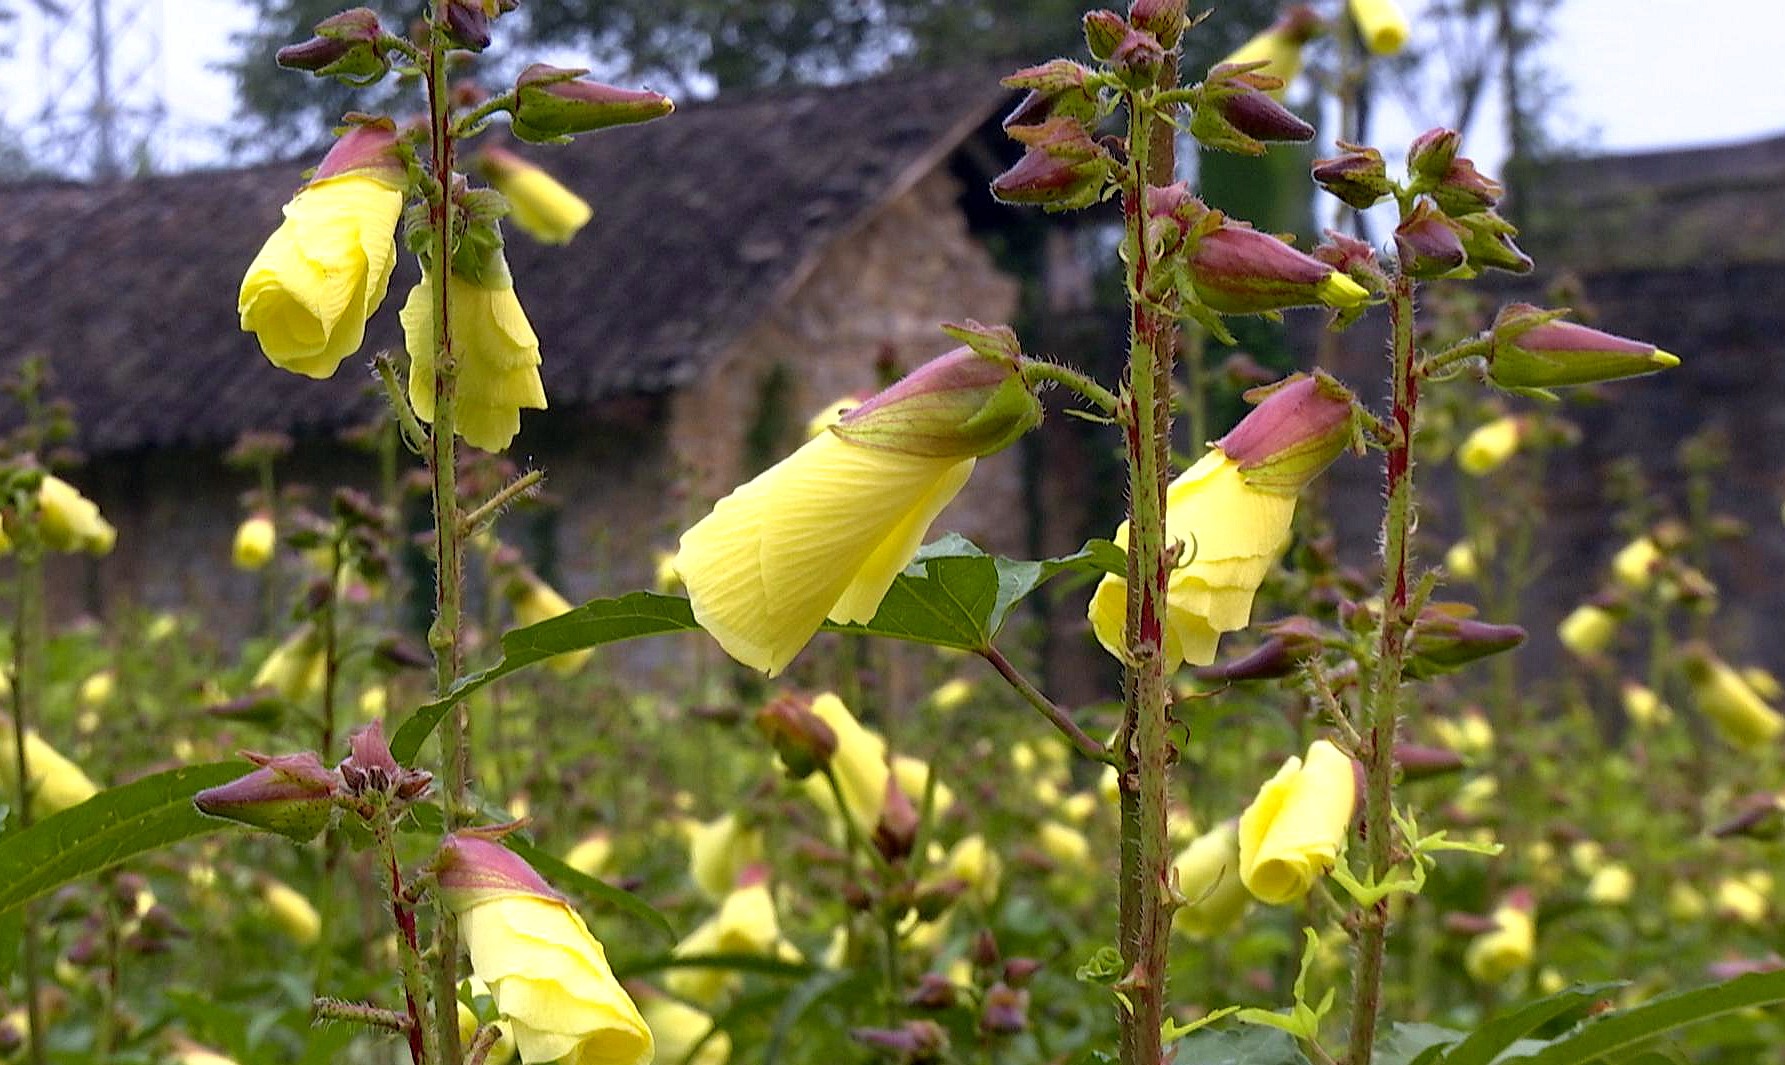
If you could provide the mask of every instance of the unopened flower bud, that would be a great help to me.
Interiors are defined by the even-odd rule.
[[[1176,47],[1182,35],[1187,8],[1187,0],[1133,0],[1128,10],[1128,20],[1131,25],[1152,35],[1162,47],[1169,50]]]
[[[384,33],[376,14],[368,8],[359,7],[343,11],[321,21],[314,28],[315,36],[306,41],[279,49],[275,58],[279,66],[310,72],[321,77],[334,77],[349,85],[367,86],[383,78],[391,68],[384,44]]]
[[[1111,65],[1126,84],[1140,90],[1156,82],[1164,61],[1165,50],[1151,34],[1139,29],[1129,28],[1109,59]]]
[[[1444,128],[1434,128],[1418,136],[1409,147],[1407,166],[1409,174],[1419,186],[1419,191],[1425,191],[1446,176],[1460,149],[1461,138],[1458,132]]]
[[[912,1020],[896,1028],[857,1028],[850,1031],[850,1038],[864,1046],[878,1050],[900,1065],[923,1065],[940,1060],[946,1052],[949,1044],[946,1032],[940,1025],[928,1020]]]
[[[628,90],[580,78],[587,70],[554,67],[536,63],[522,72],[516,83],[516,97],[511,130],[521,140],[538,143],[557,142],[569,136],[627,124],[641,123],[665,116],[674,110],[673,102],[662,94],[644,90]]]
[[[1709,830],[1714,838],[1742,837],[1766,840],[1776,840],[1785,829],[1785,807],[1777,794],[1765,793],[1749,796],[1738,804],[1737,813]]]
[[[906,455],[936,458],[965,458],[996,453],[1041,422],[1042,408],[1031,386],[1022,379],[1019,359],[992,357],[965,346],[938,357],[842,416],[830,431],[852,444]]]
[[[1267,639],[1253,651],[1239,658],[1194,669],[1195,678],[1204,681],[1242,681],[1274,679],[1293,675],[1305,661],[1319,654],[1325,644],[1319,627],[1312,619],[1298,616],[1275,623],[1269,628]]]
[[[1025,989],[1014,988],[1002,981],[986,989],[982,1003],[979,1024],[981,1031],[995,1035],[1015,1035],[1027,1030],[1030,993]]]
[[[1360,38],[1371,52],[1377,55],[1394,55],[1405,47],[1410,31],[1407,17],[1394,0],[1350,0],[1349,7]]]
[[[1293,497],[1351,444],[1356,403],[1350,391],[1329,375],[1319,372],[1312,375],[1297,374],[1267,391],[1257,405],[1233,430],[1216,442],[1216,446],[1239,467],[1248,486]],[[1246,396],[1255,400],[1260,390],[1254,390]]]
[[[1255,72],[1245,72],[1224,63],[1211,71],[1191,119],[1190,133],[1204,146],[1253,155],[1263,154],[1266,142],[1306,142],[1314,136],[1314,128],[1271,96],[1271,91],[1281,87],[1280,79]]]
[[[919,812],[899,784],[895,775],[889,774],[886,782],[885,797],[878,821],[874,828],[871,841],[882,856],[890,862],[897,862],[910,855],[920,824]]]
[[[786,693],[772,700],[759,711],[755,719],[757,726],[775,749],[789,778],[795,780],[803,780],[829,763],[838,746],[838,739],[835,731],[811,709],[812,699],[797,693]]]
[[[1114,11],[1100,9],[1089,12],[1083,16],[1082,27],[1087,46],[1092,56],[1101,61],[1109,61],[1123,41],[1131,28],[1127,20]]]
[[[991,186],[994,196],[1007,203],[1040,205],[1050,210],[1068,210],[1090,205],[1098,200],[1112,165],[1107,153],[1093,140],[1083,123],[1075,118],[1062,116],[1049,119],[1037,125],[1013,126],[1008,131],[1028,148],[1017,163],[994,179]]]
[[[1339,146],[1344,154],[1315,161],[1311,171],[1313,179],[1327,191],[1348,205],[1361,210],[1370,207],[1393,190],[1393,184],[1388,178],[1383,157],[1377,149],[1340,141]]]
[[[1186,265],[1196,298],[1210,309],[1225,314],[1251,314],[1271,312],[1291,307],[1324,305],[1345,310],[1368,301],[1368,291],[1341,273],[1273,236],[1258,231],[1246,225],[1225,221],[1200,236]]]
[[[1401,771],[1403,778],[1410,781],[1428,779],[1461,771],[1466,765],[1464,758],[1456,751],[1440,747],[1408,743],[1397,743],[1393,750],[1393,760],[1396,767]]]
[[[967,882],[959,877],[946,877],[940,880],[923,884],[918,889],[912,899],[912,908],[918,919],[924,922],[934,922],[948,912],[970,888]]]
[[[1735,670],[1719,659],[1703,644],[1687,647],[1683,657],[1683,667],[1697,706],[1715,725],[1724,738],[1734,746],[1747,751],[1758,751],[1774,745],[1785,730],[1785,717],[1765,703]]]
[[[1514,416],[1502,416],[1475,429],[1459,446],[1456,459],[1459,469],[1472,476],[1482,477],[1500,468],[1517,452],[1526,431],[1526,421]]]
[[[1094,119],[1097,105],[1086,87],[1094,71],[1082,64],[1062,58],[1018,70],[1000,82],[1007,88],[1030,90],[1002,122],[1002,128],[1009,132],[1018,127],[1037,126],[1052,118],[1065,117],[1086,121]]]
[[[1464,266],[1468,257],[1459,227],[1438,210],[1429,198],[1420,197],[1396,229],[1394,235],[1397,255],[1401,271],[1408,276],[1423,279],[1442,278]]]
[[[350,737],[351,756],[341,762],[338,769],[344,782],[350,791],[356,794],[372,792],[390,795],[403,801],[411,801],[426,793],[431,783],[431,773],[403,768],[394,758],[385,739],[382,721],[374,721],[352,733]]]
[[[952,1008],[957,1002],[958,994],[954,985],[944,974],[931,972],[921,976],[916,987],[908,993],[905,999],[906,1005],[919,1009],[940,1010]]]
[[[1454,218],[1464,230],[1464,244],[1469,254],[1470,265],[1478,269],[1496,269],[1516,274],[1530,273],[1534,264],[1511,239],[1517,232],[1516,227],[1491,210]]]
[[[517,0],[447,0],[444,13],[447,33],[451,44],[455,47],[480,53],[491,44],[490,21],[492,17],[511,11],[519,4]]]
[[[1467,615],[1472,609],[1461,604],[1441,603],[1426,607],[1415,621],[1408,639],[1408,658],[1405,669],[1406,675],[1416,680],[1456,671],[1471,662],[1515,648],[1526,639],[1526,631],[1517,625],[1482,622]]]
[[[194,805],[203,813],[280,834],[302,843],[316,837],[326,826],[342,782],[325,767],[313,752],[271,757],[249,753],[245,756],[259,768],[231,783],[203,790],[194,796]]]
[[[1466,158],[1456,158],[1442,178],[1428,190],[1441,208],[1451,217],[1460,217],[1494,208],[1504,194],[1503,186],[1477,171],[1473,162]]]
[[[1566,311],[1550,311],[1519,303],[1502,308],[1489,333],[1488,375],[1495,383],[1507,388],[1545,388],[1605,381],[1652,373],[1679,365],[1679,358],[1652,345],[1609,334],[1585,326],[1559,320]]]

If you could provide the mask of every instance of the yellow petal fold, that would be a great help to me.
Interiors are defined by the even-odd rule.
[[[541,362],[539,342],[512,287],[485,288],[454,273],[449,276],[448,300],[458,367],[455,422],[456,433],[472,446],[494,453],[505,449],[520,429],[520,410],[548,408],[538,368]],[[408,396],[418,418],[431,422],[435,412],[434,336],[431,280],[426,276],[410,293],[400,313],[410,364]]]
[[[1353,761],[1329,741],[1321,740],[1311,745],[1306,761],[1292,756],[1272,779],[1265,784],[1239,821],[1240,875],[1247,889],[1262,902],[1279,906],[1300,899],[1333,867],[1345,838],[1356,799]]]

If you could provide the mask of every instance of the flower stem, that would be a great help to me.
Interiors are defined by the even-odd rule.
[[[1020,695],[1046,717],[1068,740],[1081,755],[1104,764],[1114,764],[1116,759],[1106,747],[1084,732],[1072,719],[1069,713],[1046,696],[995,647],[988,646],[978,651]]]
[[[446,0],[434,0],[427,63],[427,85],[430,119],[431,173],[440,186],[440,196],[429,204],[434,265],[430,273],[434,334],[434,414],[430,458],[437,555],[436,614],[428,636],[436,667],[436,694],[445,697],[459,672],[462,584],[462,544],[457,495],[455,455],[456,357],[452,342],[448,295],[453,252],[453,138],[449,117]],[[450,1006],[456,999],[459,943],[456,918],[445,906],[436,906],[434,989],[437,1059],[442,1065],[461,1061],[457,1018]],[[446,789],[443,800],[448,831],[466,824],[468,707],[462,701],[454,707],[444,743]]]
[[[32,825],[33,790],[26,752],[26,739],[40,689],[40,653],[44,635],[42,546],[33,499],[20,499],[20,529],[14,534],[18,551],[18,576],[13,673],[13,742],[17,785],[15,819],[20,830]],[[41,972],[39,915],[34,903],[22,908],[21,940],[26,1013],[29,1027],[29,1062],[33,1065],[46,1065],[45,1028],[41,998]]]
[[[1369,874],[1377,882],[1388,876],[1393,860],[1394,826],[1392,816],[1393,745],[1400,702],[1411,582],[1409,574],[1414,507],[1412,450],[1419,381],[1415,364],[1413,279],[1401,275],[1394,280],[1390,297],[1392,336],[1392,419],[1398,431],[1386,459],[1384,516],[1381,541],[1384,546],[1383,606],[1366,719],[1363,723],[1366,741],[1360,753],[1365,763],[1365,799],[1364,826]],[[1348,1060],[1351,1065],[1370,1065],[1380,1007],[1388,917],[1387,897],[1363,909],[1359,927]]]
[[[1128,172],[1123,202],[1131,331],[1124,426],[1129,473],[1130,541],[1127,557],[1127,653],[1123,713],[1118,739],[1121,820],[1118,937],[1125,973],[1118,985],[1126,1004],[1119,1012],[1121,1065],[1159,1065],[1169,926],[1166,818],[1166,775],[1170,756],[1163,628],[1169,570],[1166,547],[1164,498],[1169,469],[1171,379],[1176,340],[1175,317],[1156,307],[1148,297],[1154,267],[1143,232],[1147,185],[1169,183],[1174,167],[1169,125],[1157,124],[1152,101],[1140,92],[1129,95]],[[1169,90],[1176,83],[1176,62],[1167,62],[1159,87]]]
[[[405,1032],[414,1065],[454,1060],[440,1057],[439,1032],[428,1024],[428,997],[423,975],[415,913],[404,898],[401,873],[394,846],[394,836],[388,809],[379,809],[372,820],[384,876],[386,899],[398,928],[397,945],[400,972],[403,980],[408,1026]],[[450,1000],[439,1000],[440,1010],[445,1014]],[[457,1029],[456,1010],[451,1010],[455,1033]]]

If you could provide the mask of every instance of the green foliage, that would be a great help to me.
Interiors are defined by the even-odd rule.
[[[1776,1005],[1785,1001],[1785,971],[1745,974],[1719,984],[1668,993],[1637,1006],[1597,1017],[1533,1054],[1509,1060],[1506,1065],[1583,1065],[1612,1058],[1620,1052],[1630,1050],[1656,1037],[1721,1016],[1749,1008]]]

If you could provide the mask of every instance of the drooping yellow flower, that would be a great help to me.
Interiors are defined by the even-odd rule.
[[[1616,635],[1618,622],[1616,616],[1602,607],[1590,603],[1578,606],[1558,625],[1557,634],[1560,641],[1571,653],[1582,658],[1593,658],[1605,652],[1610,646]]]
[[[247,270],[237,299],[242,329],[255,333],[267,358],[282,369],[314,378],[326,378],[362,344],[366,321],[384,298],[395,261],[394,232],[404,201],[404,172],[394,153],[395,129],[361,124],[344,135],[324,159],[315,176],[283,209],[284,221],[268,239]]]
[[[1684,669],[1697,706],[1713,723],[1724,739],[1737,748],[1747,751],[1758,751],[1776,743],[1785,729],[1785,717],[1768,705],[1742,678],[1735,670],[1705,650],[1696,649],[1685,656]]]
[[[900,754],[893,757],[892,762],[893,777],[899,788],[907,797],[915,808],[921,810],[925,792],[932,770],[926,762],[913,756]],[[954,805],[954,795],[949,787],[938,780],[933,787],[932,811],[939,814],[948,810]]]
[[[1220,934],[1240,919],[1252,899],[1240,875],[1239,833],[1236,822],[1226,820],[1196,839],[1178,855],[1173,864],[1178,880],[1178,889],[1186,902],[1173,913],[1173,925],[1179,932],[1198,939]]]
[[[268,879],[262,884],[260,894],[274,925],[300,946],[311,946],[319,938],[322,926],[321,917],[307,898],[295,889],[277,880]]]
[[[509,217],[525,232],[544,244],[566,244],[594,215],[591,206],[542,168],[514,153],[501,148],[485,148],[478,153],[477,166],[482,175],[508,202],[512,212]]]
[[[513,610],[517,627],[534,625],[568,613],[573,608],[566,599],[542,579],[528,569],[520,568],[505,585],[506,596]],[[593,655],[593,648],[556,655],[547,660],[548,667],[561,676],[573,675],[582,669]]]
[[[1619,583],[1633,591],[1641,592],[1653,585],[1655,568],[1663,559],[1663,555],[1655,541],[1647,536],[1642,536],[1625,545],[1612,557],[1611,568],[1614,576]]]
[[[1668,917],[1677,923],[1689,923],[1702,919],[1709,907],[1702,893],[1691,884],[1683,881],[1676,881],[1670,885],[1665,906]]]
[[[681,538],[675,566],[688,591],[696,620],[734,659],[773,676],[782,670],[828,619],[840,623],[870,622],[896,577],[912,559],[932,523],[965,484],[978,456],[1001,449],[1039,420],[1039,405],[1017,374],[1015,361],[986,357],[963,347],[930,363],[857,408],[783,460],[727,496]]]
[[[1638,728],[1649,728],[1665,725],[1671,722],[1673,715],[1672,709],[1651,689],[1638,683],[1626,681],[1621,688],[1621,704],[1632,724]]]
[[[961,839],[948,851],[942,863],[942,870],[946,876],[957,878],[967,885],[969,893],[981,906],[989,907],[997,898],[1003,865],[998,855],[991,849],[982,835],[972,834]]]
[[[302,704],[320,693],[326,681],[327,661],[325,644],[313,625],[305,623],[268,655],[252,680],[253,688],[271,688],[289,703]]]
[[[1297,492],[1333,460],[1349,439],[1352,410],[1350,395],[1330,390],[1327,378],[1301,377],[1276,390],[1168,488],[1166,499],[1166,539],[1183,543],[1184,560],[1170,573],[1162,650],[1168,672],[1185,662],[1198,666],[1213,663],[1221,633],[1241,629],[1249,623],[1255,592],[1289,542]],[[1114,656],[1125,657],[1127,584],[1124,578],[1107,574],[1097,586],[1088,611],[1097,640]],[[1126,549],[1130,532],[1126,521],[1116,531],[1115,542]]]
[[[1747,925],[1757,927],[1765,925],[1771,908],[1770,891],[1761,890],[1765,883],[1757,883],[1748,876],[1727,876],[1717,883],[1713,903],[1716,913],[1723,918]]]
[[[1344,842],[1354,806],[1356,785],[1352,760],[1328,740],[1312,743],[1305,761],[1292,755],[1239,818],[1240,877],[1251,894],[1267,904],[1282,905],[1301,898],[1333,867]]]
[[[1600,867],[1592,876],[1585,891],[1585,896],[1590,903],[1603,906],[1619,906],[1628,902],[1634,894],[1635,886],[1634,875],[1628,867],[1620,863],[1612,862]]]
[[[709,822],[689,824],[688,833],[690,875],[698,888],[711,900],[723,900],[736,886],[739,875],[747,867],[761,861],[763,856],[763,837],[760,829],[745,825],[735,813],[727,813]]]
[[[610,969],[602,945],[590,934],[580,915],[523,861],[498,843],[461,833],[449,836],[436,863],[443,899],[456,912],[474,973],[490,987],[499,1014],[510,1022],[522,1062],[562,1061],[568,1065],[648,1065],[653,1059],[653,1034]]]
[[[539,372],[541,360],[538,340],[515,293],[505,262],[490,271],[488,287],[454,272],[448,276],[448,301],[458,368],[455,429],[469,445],[491,452],[503,451],[519,431],[521,409],[546,409],[547,402]],[[435,412],[434,336],[431,279],[426,275],[411,292],[399,314],[411,363],[407,395],[418,418],[431,422]]]
[[[665,1065],[727,1065],[731,1051],[731,1041],[724,1031],[715,1031],[713,1018],[700,1010],[664,996],[651,996],[640,1004],[641,1014],[655,1036],[659,1062]]]
[[[888,765],[886,743],[879,735],[862,725],[835,694],[823,693],[813,699],[809,710],[833,730],[837,743],[828,765],[843,799],[846,815],[863,838],[871,837],[885,805],[887,784],[893,773]],[[834,815],[838,813],[830,784],[821,773],[805,778],[803,786],[809,798],[821,808]]]
[[[782,938],[772,898],[766,883],[760,882],[734,890],[722,903],[719,912],[688,934],[671,952],[676,957],[714,954],[739,954],[798,962],[801,958],[800,953]],[[670,970],[664,984],[673,994],[703,1005],[712,1003],[737,982],[737,972],[718,968],[681,967]]]
[[[1349,7],[1360,37],[1370,51],[1378,55],[1393,55],[1405,47],[1410,31],[1407,17],[1394,0],[1350,0]]]
[[[1506,903],[1497,908],[1493,915],[1496,928],[1475,937],[1465,950],[1464,961],[1466,972],[1478,983],[1490,986],[1501,984],[1514,975],[1529,968],[1535,957],[1535,925],[1530,907]]]
[[[246,520],[238,527],[232,546],[232,562],[237,568],[248,571],[256,571],[266,566],[273,556],[276,542],[276,530],[271,518],[263,514],[255,514]]]
[[[72,553],[108,554],[115,544],[116,531],[101,515],[97,506],[67,482],[46,472],[42,476],[38,498],[38,519],[44,547],[50,551]]]
[[[1479,574],[1479,559],[1473,544],[1466,539],[1452,545],[1445,554],[1445,568],[1452,577],[1464,581],[1473,581]]]
[[[1512,416],[1503,416],[1479,427],[1464,439],[1457,452],[1457,465],[1463,472],[1476,477],[1486,476],[1506,463],[1517,451],[1523,435],[1523,424],[1519,418]]]
[[[1283,80],[1284,87],[1271,91],[1278,99],[1301,70],[1304,46],[1319,30],[1319,19],[1304,7],[1296,7],[1286,12],[1272,25],[1255,35],[1222,60],[1222,64],[1244,64],[1264,61],[1268,64],[1258,72]]]
[[[1772,702],[1785,698],[1785,687],[1771,671],[1759,666],[1750,666],[1741,669],[1740,674],[1743,680],[1764,700]]]
[[[45,742],[34,729],[25,732],[25,762],[33,817],[42,818],[80,804],[97,794],[98,789],[80,768]],[[12,718],[0,713],[0,786],[7,802],[15,801],[18,791],[17,769],[18,765]]]
[[[1036,843],[1045,854],[1057,864],[1069,870],[1082,869],[1090,862],[1092,851],[1089,839],[1080,831],[1057,821],[1047,820],[1039,826],[1036,833]]]

